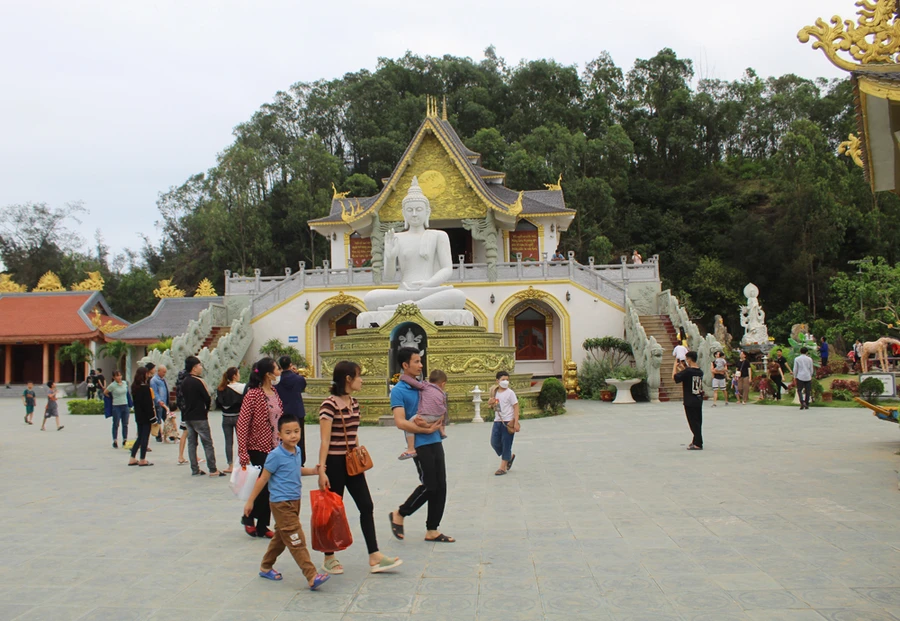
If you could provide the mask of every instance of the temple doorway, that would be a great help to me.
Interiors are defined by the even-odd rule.
[[[450,228],[445,230],[449,237],[450,242],[452,259],[455,264],[459,262],[459,255],[465,255],[465,263],[474,263],[473,241],[470,231],[462,228]]]

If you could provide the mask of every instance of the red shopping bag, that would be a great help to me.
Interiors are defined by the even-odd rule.
[[[341,496],[329,490],[314,490],[310,492],[312,515],[311,520],[312,548],[317,551],[324,552],[334,552],[347,549],[353,541]]]

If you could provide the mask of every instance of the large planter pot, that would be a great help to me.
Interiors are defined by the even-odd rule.
[[[824,402],[832,402],[833,400],[833,392],[829,391],[825,391],[822,395],[822,398]]]
[[[612,402],[615,396],[615,392],[611,390],[604,390],[600,391],[600,395],[601,401],[608,402]]]
[[[632,404],[636,403],[631,394],[631,387],[637,384],[642,380],[638,379],[629,379],[625,380],[609,379],[605,379],[607,384],[616,388],[616,397],[613,403],[616,404]]]

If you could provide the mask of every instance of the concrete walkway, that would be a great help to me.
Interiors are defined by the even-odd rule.
[[[259,579],[256,571],[266,543],[245,536],[238,521],[242,505],[228,492],[226,479],[191,477],[189,467],[176,465],[177,448],[151,442],[154,468],[128,468],[126,451],[110,449],[109,422],[100,417],[63,416],[63,432],[23,425],[20,404],[0,401],[0,524],[0,619],[109,620],[155,619],[320,621],[370,619],[536,620],[540,619],[744,621],[900,620],[900,566],[897,473],[900,430],[860,410],[737,406],[706,408],[705,452],[684,451],[690,436],[679,404],[623,406],[578,402],[566,416],[525,422],[516,442],[517,464],[507,477],[494,477],[498,462],[487,444],[490,425],[454,425],[446,443],[450,493],[442,530],[460,540],[452,545],[423,543],[424,511],[407,520],[407,542],[392,539],[386,517],[417,484],[412,463],[396,461],[404,440],[395,429],[363,427],[361,436],[377,464],[369,474],[382,550],[405,560],[393,575],[370,575],[352,501],[346,498],[357,544],[339,556],[347,569],[314,594],[305,589],[302,574],[286,554],[276,566],[286,577],[280,584]],[[218,415],[212,416],[218,457],[225,460]]]

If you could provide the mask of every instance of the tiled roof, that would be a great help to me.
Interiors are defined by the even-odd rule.
[[[425,120],[417,132],[416,137],[431,123],[430,127],[445,140],[452,156],[469,168],[476,178],[478,186],[482,186],[491,203],[496,205],[500,211],[507,211],[518,198],[518,193],[500,184],[485,182],[485,178],[501,176],[505,177],[505,173],[486,169],[481,166],[480,154],[468,149],[448,121],[431,118]],[[574,215],[574,210],[566,208],[562,191],[535,190],[524,192],[522,215],[556,213]],[[342,214],[345,205],[349,208],[351,204],[355,205],[357,200],[364,211],[370,209],[381,197],[385,190],[384,188],[375,196],[349,199],[333,199],[330,213],[325,217],[309,221],[309,225],[337,224],[342,222]],[[401,162],[406,158],[417,138],[414,138],[404,153]],[[400,174],[399,162],[391,176]]]
[[[12,343],[21,342],[63,342],[79,339],[103,338],[103,334],[91,323],[90,312],[99,304],[107,314],[102,315],[103,323],[111,322],[117,325],[129,325],[126,321],[114,315],[100,292],[37,292],[30,293],[0,294],[0,342]]]
[[[138,344],[146,344],[157,342],[161,336],[172,337],[183,334],[187,329],[189,322],[198,318],[199,314],[213,303],[221,303],[224,297],[206,297],[202,298],[162,298],[150,315],[116,334],[116,339]]]

